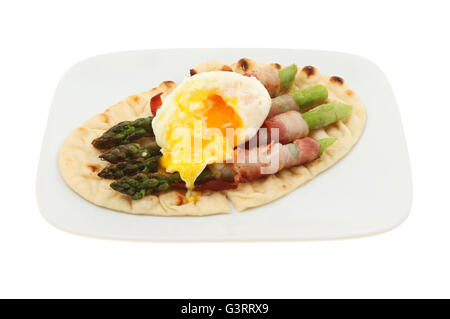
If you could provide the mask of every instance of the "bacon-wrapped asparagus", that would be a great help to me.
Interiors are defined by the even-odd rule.
[[[334,103],[328,103],[315,108],[307,112],[301,113],[293,110],[278,114],[265,120],[262,127],[254,138],[257,139],[257,145],[268,143],[272,140],[277,140],[273,135],[273,131],[278,134],[278,141],[283,144],[288,143],[294,140],[308,136],[310,130],[327,126],[341,119],[348,117],[352,111],[352,106],[344,104]],[[249,144],[251,145],[256,144],[255,142]]]
[[[278,96],[272,99],[272,103],[271,108],[267,117],[271,117],[277,114],[293,110],[301,111],[311,107],[320,103],[324,101],[328,98],[328,91],[326,87],[322,85],[316,85],[311,87],[300,90],[295,91],[285,94]]]
[[[290,111],[283,113],[281,113],[265,120],[262,127],[258,133],[259,145],[271,142],[269,141],[277,138],[273,136],[274,132],[278,133],[278,140],[280,143],[285,144],[297,139],[308,136],[309,131],[309,127],[307,123],[302,116],[298,111]]]
[[[267,117],[269,118],[278,114],[286,112],[292,110],[298,111],[299,107],[295,99],[289,94],[283,94],[272,99],[272,103]]]
[[[247,76],[252,76],[259,80],[264,86],[267,90],[270,96],[273,97],[277,96],[280,91],[281,84],[278,70],[276,70],[273,66],[265,65],[257,68],[250,72],[243,74]]]
[[[232,164],[236,174],[234,178],[237,183],[242,182],[247,182],[252,181],[262,176],[274,174],[283,169],[304,164],[314,160],[319,157],[321,145],[317,140],[309,137],[295,140],[293,143],[283,145],[279,143],[273,143],[257,148],[250,149],[238,148],[236,156],[239,160]]]
[[[290,88],[294,82],[297,71],[297,66],[294,64],[290,65],[290,66],[283,68],[279,71],[271,65],[263,65],[256,67],[250,72],[243,74],[247,76],[252,76],[258,79],[264,86],[268,92],[271,97],[276,97],[281,92],[283,92]]]

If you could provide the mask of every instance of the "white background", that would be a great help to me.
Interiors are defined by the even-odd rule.
[[[0,3],[0,107],[2,135],[0,197],[0,297],[127,297],[180,298],[211,297],[450,297],[450,216],[449,201],[450,117],[449,88],[450,78],[449,21],[446,1],[284,1],[157,1],[92,1],[5,1]],[[40,149],[51,100],[58,81],[69,67],[86,57],[113,51],[179,47],[270,47],[336,50],[364,56],[378,64],[390,80],[399,105],[409,149],[414,181],[414,199],[410,216],[401,226],[385,234],[359,239],[317,242],[230,243],[139,243],[91,239],[65,233],[48,224],[39,214],[35,196],[35,179]]]

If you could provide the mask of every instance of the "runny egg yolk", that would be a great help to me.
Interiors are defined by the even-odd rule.
[[[220,95],[214,94],[209,96],[206,102],[208,109],[205,114],[206,122],[206,126],[209,128],[217,128],[221,130],[223,136],[226,136],[226,128],[242,128],[242,120],[232,107],[227,104]]]
[[[185,94],[181,94],[176,100],[177,111],[168,122],[168,128],[166,138],[167,143],[162,152],[161,165],[169,172],[178,172],[185,182],[188,189],[192,189],[196,179],[208,164],[222,162],[228,157],[232,156],[233,149],[236,144],[236,129],[243,128],[243,122],[237,111],[236,98],[223,97],[215,91],[196,90]],[[235,130],[234,134],[227,139],[227,131],[230,127]]]

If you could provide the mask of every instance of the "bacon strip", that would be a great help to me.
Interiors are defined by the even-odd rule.
[[[194,185],[194,190],[199,191],[204,191],[208,190],[215,191],[221,191],[226,190],[233,189],[237,188],[237,184],[233,181],[229,181],[219,180],[215,179],[217,180],[210,180],[206,182],[199,184]],[[186,189],[186,185],[181,182],[171,183],[171,187],[181,189]]]
[[[150,103],[151,111],[153,115],[156,115],[157,110],[161,107],[162,103],[161,95],[164,93],[162,91],[151,98]]]
[[[300,110],[296,101],[291,95],[287,94],[283,94],[272,99],[272,102],[271,107],[269,113],[267,117],[269,118],[278,114],[292,110]]]
[[[320,154],[320,144],[315,139],[308,137],[296,140],[292,143],[284,145],[278,143],[273,143],[257,148],[250,149],[238,148],[236,152],[236,158],[233,167],[236,173],[235,178],[236,183],[252,181],[262,176],[274,174],[285,168],[301,165],[316,159]]]
[[[291,166],[296,166],[301,165],[301,164],[310,162],[316,159],[320,156],[320,145],[318,141],[312,138],[308,137],[306,138],[299,139],[295,141],[294,142],[300,151],[300,153],[296,163]]]
[[[289,143],[297,139],[308,136],[309,132],[309,127],[299,111],[289,111],[287,112],[278,114],[270,118],[266,119],[262,126],[258,131],[257,135],[252,138],[247,145],[258,145],[259,146],[264,145],[272,141],[284,144]]]
[[[302,138],[307,136],[309,132],[309,128],[308,125],[299,112],[295,111],[290,111],[278,114],[270,118],[266,119],[262,127],[267,128],[267,133],[270,140],[273,140],[274,129],[278,129],[278,142],[282,144],[289,143],[297,139]]]
[[[211,180],[197,185],[196,185],[194,189],[198,191],[211,190],[215,191],[219,191],[231,189],[235,189],[237,187],[237,183],[220,180]]]
[[[259,80],[265,87],[269,93],[270,96],[273,97],[277,96],[279,93],[281,84],[278,71],[277,69],[270,65],[262,65],[264,66],[259,66],[250,72],[243,74],[249,76],[253,76]]]

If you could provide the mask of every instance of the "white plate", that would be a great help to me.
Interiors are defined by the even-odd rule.
[[[145,240],[303,240],[342,238],[373,234],[387,231],[400,224],[408,215],[412,199],[412,185],[409,160],[401,122],[392,90],[384,74],[375,64],[363,58],[349,54],[323,51],[280,49],[169,49],[112,53],[87,59],[73,66],[64,76],[58,86],[53,100],[41,153],[37,181],[37,196],[40,209],[46,220],[57,227],[73,233],[105,238]],[[239,213],[202,217],[168,217],[138,216],[120,213],[98,207],[84,200],[66,186],[58,171],[57,162],[58,150],[69,133],[89,118],[128,96],[152,88],[164,80],[173,80],[178,82],[188,75],[189,69],[206,60],[220,60],[230,63],[242,57],[249,57],[257,61],[316,66],[322,74],[342,76],[346,82],[361,98],[366,108],[368,117],[366,129],[357,145],[344,159],[289,195],[270,204]]]

